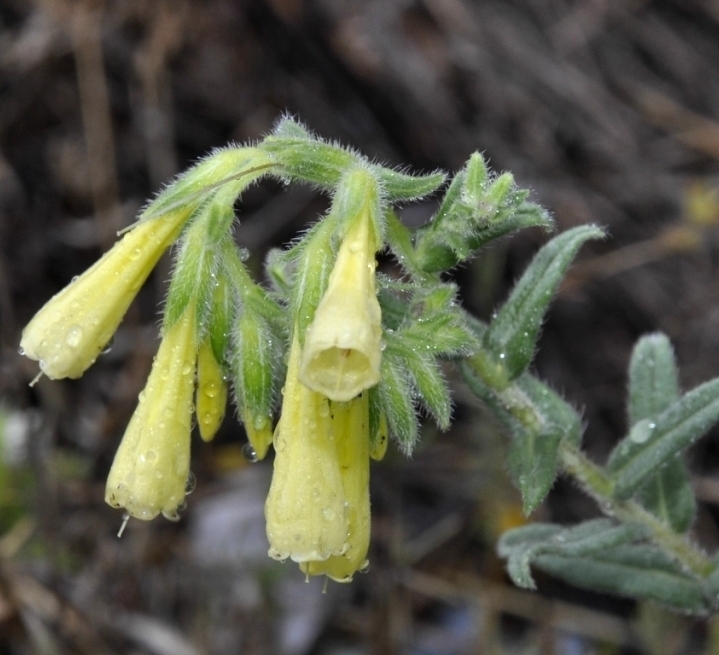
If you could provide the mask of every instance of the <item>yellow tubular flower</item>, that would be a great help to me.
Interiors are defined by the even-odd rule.
[[[312,323],[308,328],[303,352],[300,379],[306,386],[336,401],[349,401],[362,391],[378,383],[380,378],[381,342],[381,312],[375,289],[375,239],[369,211],[365,208],[352,222],[340,247],[335,265],[330,275],[327,289],[318,306]]]
[[[177,322],[168,329],[164,335],[144,391],[140,394],[139,403],[131,419],[116,455],[108,477],[105,500],[113,507],[126,509],[130,516],[149,521],[161,513],[169,519],[177,519],[177,507],[183,502],[189,470],[193,396],[197,343],[194,306],[190,305]]]
[[[297,562],[324,560],[333,555],[343,554],[348,549],[347,538],[348,527],[339,461],[333,436],[328,399],[306,387],[298,379],[300,348],[298,337],[295,329],[291,347],[281,417],[275,432],[274,445],[276,453],[272,481],[265,507],[268,538],[271,546],[268,555],[281,561],[288,557]]]
[[[114,334],[129,305],[165,250],[175,239],[192,212],[185,208],[140,223],[130,231],[92,267],[48,301],[24,329],[20,346],[22,352],[31,359],[38,361],[42,372],[52,379],[80,377],[95,360]]]
[[[200,435],[204,442],[208,442],[212,440],[219,429],[224,417],[226,408],[228,389],[221,367],[215,358],[209,339],[205,339],[199,347],[197,362],[197,379],[196,406]]]
[[[340,462],[342,480],[347,506],[349,548],[344,555],[335,555],[322,562],[313,561],[301,564],[301,569],[308,575],[325,575],[338,582],[346,583],[351,581],[354,573],[367,568],[368,564],[367,555],[370,539],[369,455],[369,405],[367,393],[349,403],[332,405],[333,425]]]

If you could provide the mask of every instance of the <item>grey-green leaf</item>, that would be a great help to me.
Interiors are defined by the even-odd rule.
[[[680,398],[677,368],[673,350],[668,338],[659,332],[641,338],[634,348],[629,369],[629,404],[628,411],[631,428],[630,435],[620,443],[610,457],[608,466],[609,470],[619,470],[643,447],[643,442],[652,437],[657,416]],[[646,480],[637,492],[637,499],[649,510],[679,533],[685,532],[693,521],[696,511],[696,500],[690,484],[688,469],[679,455],[668,462]]]
[[[554,238],[539,251],[513,290],[509,298],[491,323],[484,337],[484,345],[493,355],[497,363],[505,369],[509,379],[515,378],[525,370],[532,358],[541,322],[548,305],[580,246],[587,240],[605,236],[601,229],[592,225],[584,225],[567,231]]]
[[[642,431],[637,431],[642,425],[641,420],[632,430],[629,436],[613,456],[608,465],[615,481],[615,493],[618,499],[627,499],[646,482],[648,478],[678,455],[709,429],[719,418],[719,379],[714,379],[695,388],[648,423]]]
[[[679,398],[680,393],[678,381],[678,373],[672,346],[665,334],[656,333],[642,337],[634,347],[629,368],[629,418],[631,426],[643,419],[651,419],[666,409]]]
[[[533,559],[536,567],[579,587],[658,602],[685,613],[704,614],[710,609],[710,603],[701,582],[685,574],[654,546],[638,544],[621,546],[587,556],[576,557],[554,554],[542,554]]]

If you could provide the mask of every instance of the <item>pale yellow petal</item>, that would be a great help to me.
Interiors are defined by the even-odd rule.
[[[299,383],[298,376],[300,348],[296,330],[291,348],[281,417],[275,433],[274,446],[276,452],[272,482],[265,508],[268,538],[270,543],[270,556],[282,560],[289,558],[298,562],[326,559],[332,555],[341,554],[347,550],[347,517],[338,456],[332,431],[328,399]]]
[[[22,352],[30,358],[38,361],[42,372],[51,378],[77,378],[92,364],[113,336],[129,305],[165,250],[178,235],[189,215],[189,210],[183,209],[139,224],[130,231],[94,265],[46,303],[24,329],[20,346]]]
[[[160,513],[173,520],[185,495],[185,487],[189,473],[190,453],[190,437],[192,421],[196,355],[197,351],[195,317],[194,310],[190,309],[167,331],[163,338],[144,391],[140,394],[139,403],[127,428],[109,473],[106,489],[106,502],[114,507],[125,508],[131,516],[148,521]]]
[[[300,379],[306,386],[336,401],[349,401],[364,390],[378,383],[380,378],[381,344],[381,312],[375,290],[375,266],[373,229],[368,212],[363,212],[351,225],[339,249],[337,259],[328,282],[328,287],[317,308],[313,321],[307,331],[302,357]]]

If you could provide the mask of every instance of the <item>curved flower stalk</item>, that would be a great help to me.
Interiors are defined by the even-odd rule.
[[[288,557],[297,562],[322,561],[333,555],[343,555],[348,549],[348,525],[340,465],[327,398],[305,387],[298,379],[300,355],[299,340],[295,329],[291,347],[281,416],[274,435],[275,458],[273,477],[265,508],[268,538],[270,543],[269,556],[283,561]]]
[[[300,378],[305,385],[335,401],[346,402],[379,382],[382,338],[381,311],[375,288],[375,255],[378,245],[372,218],[373,193],[365,193],[358,215],[352,217],[341,245],[325,291],[306,334],[301,363]]]
[[[367,556],[370,540],[369,462],[370,457],[369,408],[368,394],[364,393],[348,403],[331,403],[332,426],[339,459],[343,489],[346,500],[346,507],[348,530],[347,537],[348,549],[343,555],[334,555],[323,561],[305,562],[299,566],[308,575],[325,575],[336,582],[347,583],[351,581],[355,572],[367,570],[369,563]]]
[[[156,218],[139,223],[94,265],[51,299],[35,316],[24,329],[20,346],[25,355],[39,362],[41,371],[51,379],[80,377],[88,367],[92,365],[112,337],[130,304],[163,253],[176,238],[192,213],[192,208],[185,207]]]
[[[196,308],[191,304],[179,319],[165,332],[144,391],[139,395],[139,403],[131,419],[116,455],[108,477],[106,489],[106,502],[114,507],[123,508],[136,519],[151,520],[161,513],[167,518],[176,520],[178,507],[182,504],[189,472],[191,431],[197,350]]]

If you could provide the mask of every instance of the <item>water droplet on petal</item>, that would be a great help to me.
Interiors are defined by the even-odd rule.
[[[250,462],[254,463],[258,461],[258,458],[255,450],[251,443],[246,443],[242,448],[242,454],[245,459]]]
[[[102,351],[101,350],[101,354],[107,354],[111,352],[114,343],[114,339],[111,339],[106,345]]]
[[[83,335],[83,331],[81,327],[77,326],[72,326],[68,331],[66,335],[65,340],[66,345],[72,348],[75,348],[79,345]]]
[[[192,471],[190,471],[187,478],[185,486],[185,494],[187,495],[191,494],[194,490],[196,485],[196,480],[195,476]]]

